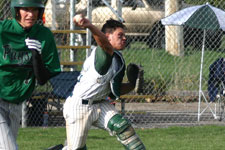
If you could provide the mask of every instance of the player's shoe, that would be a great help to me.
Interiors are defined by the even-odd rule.
[[[53,146],[52,146],[45,150],[62,150],[63,147],[65,147],[61,144]]]

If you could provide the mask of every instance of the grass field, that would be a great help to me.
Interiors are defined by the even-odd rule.
[[[155,128],[151,129],[136,129],[137,132],[146,146],[147,150],[151,149],[152,150],[221,150],[225,148],[225,126],[208,125],[206,126],[182,127]],[[18,143],[20,150],[43,150],[53,145],[64,143],[66,135],[65,128],[59,127],[57,128],[20,128],[19,133],[18,139]],[[102,130],[96,129],[92,129],[89,133],[87,144],[89,150],[124,150],[120,143],[113,137],[109,136],[107,132]]]
[[[194,49],[190,47],[187,47],[184,52],[184,56],[179,57],[170,55],[169,53],[162,49],[150,49],[143,43],[136,43],[131,45],[130,49],[123,51],[123,54],[127,64],[131,62],[142,65],[144,69],[145,80],[153,80],[157,83],[161,83],[166,84],[168,89],[173,90],[178,90],[176,89],[185,90],[194,90],[198,89],[199,79],[200,72],[201,56],[202,54],[201,49]],[[209,72],[209,66],[217,59],[221,57],[225,57],[224,51],[220,51],[205,49],[204,55],[203,84],[203,89],[207,89],[207,83]]]

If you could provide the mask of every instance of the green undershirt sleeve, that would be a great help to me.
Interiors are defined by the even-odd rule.
[[[112,56],[110,55],[99,47],[98,46],[96,50],[95,63],[95,68],[97,72],[101,75],[105,75],[106,74],[108,70],[111,65],[112,61]]]

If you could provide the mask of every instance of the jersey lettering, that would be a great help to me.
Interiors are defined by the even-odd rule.
[[[8,44],[9,45],[4,45],[3,48],[4,48],[3,55],[3,59],[5,60],[9,59],[11,62],[15,62],[19,64],[26,64],[24,63],[29,62],[32,56],[32,54],[31,53],[22,51],[20,52],[13,50],[11,46]]]

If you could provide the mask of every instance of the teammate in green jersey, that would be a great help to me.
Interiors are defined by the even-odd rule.
[[[18,149],[16,142],[17,133],[20,125],[22,104],[21,103],[30,97],[35,87],[36,81],[41,85],[45,84],[49,79],[60,72],[60,65],[56,46],[53,35],[49,29],[37,23],[37,21],[41,19],[44,11],[44,7],[43,0],[11,0],[11,8],[13,19],[0,21],[0,149],[9,150],[14,150]]]

